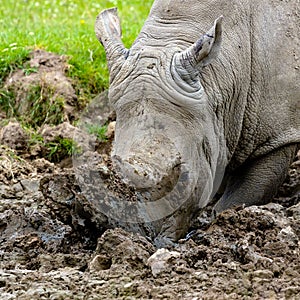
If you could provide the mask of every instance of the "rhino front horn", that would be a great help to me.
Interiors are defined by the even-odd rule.
[[[128,50],[124,46],[121,39],[122,32],[118,15],[117,8],[113,8],[102,11],[97,17],[95,24],[95,32],[98,39],[105,49],[109,72],[110,72],[110,80],[114,80],[113,79],[120,69],[125,60],[128,55]]]

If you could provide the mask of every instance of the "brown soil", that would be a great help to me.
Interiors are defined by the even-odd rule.
[[[101,214],[81,192],[81,187],[70,162],[53,164],[42,157],[43,150],[27,146],[28,136],[15,121],[1,128],[0,170],[0,299],[154,299],[300,299],[300,151],[292,166],[288,176],[277,196],[269,205],[226,211],[210,222],[210,206],[201,212],[190,228],[190,236],[168,249],[156,249],[149,239],[138,234],[128,232],[109,223],[105,215]],[[88,158],[94,157],[102,176],[109,183],[109,156],[114,124],[110,125],[109,141],[105,143],[98,143],[88,140],[81,130],[66,122],[57,126],[50,127],[46,124],[39,130],[46,140],[52,141],[57,136],[69,137],[75,134],[83,144],[90,143],[95,148]],[[115,186],[110,182],[112,189],[122,190],[122,186]],[[104,118],[111,120],[106,109]],[[131,195],[129,190],[123,191],[127,196]]]

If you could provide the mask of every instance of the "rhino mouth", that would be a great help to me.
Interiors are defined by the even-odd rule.
[[[174,189],[180,177],[182,163],[179,155],[162,166],[159,162],[145,161],[145,159],[138,156],[130,157],[124,161],[118,156],[116,155],[112,157],[114,168],[119,176],[125,184],[134,188],[136,192],[140,193],[146,201],[155,201],[167,195]]]

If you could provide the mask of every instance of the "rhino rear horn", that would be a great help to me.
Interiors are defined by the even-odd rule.
[[[205,34],[200,37],[196,42],[187,49],[181,52],[175,54],[173,60],[173,64],[181,78],[189,82],[194,82],[197,76],[199,71],[204,67],[208,65],[217,57],[220,50],[221,43],[222,37],[222,24],[223,16],[221,16],[215,20],[213,27]]]
[[[117,12],[117,8],[112,8],[103,11],[97,16],[95,24],[95,32],[98,39],[105,49],[108,67],[110,74],[110,80],[112,80],[118,72],[122,66],[128,55],[128,50],[124,46],[121,39],[122,32],[120,24],[120,20]]]

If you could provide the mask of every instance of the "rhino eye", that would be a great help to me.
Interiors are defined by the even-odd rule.
[[[147,69],[154,69],[156,64],[154,63],[150,63],[152,64],[147,65]]]

